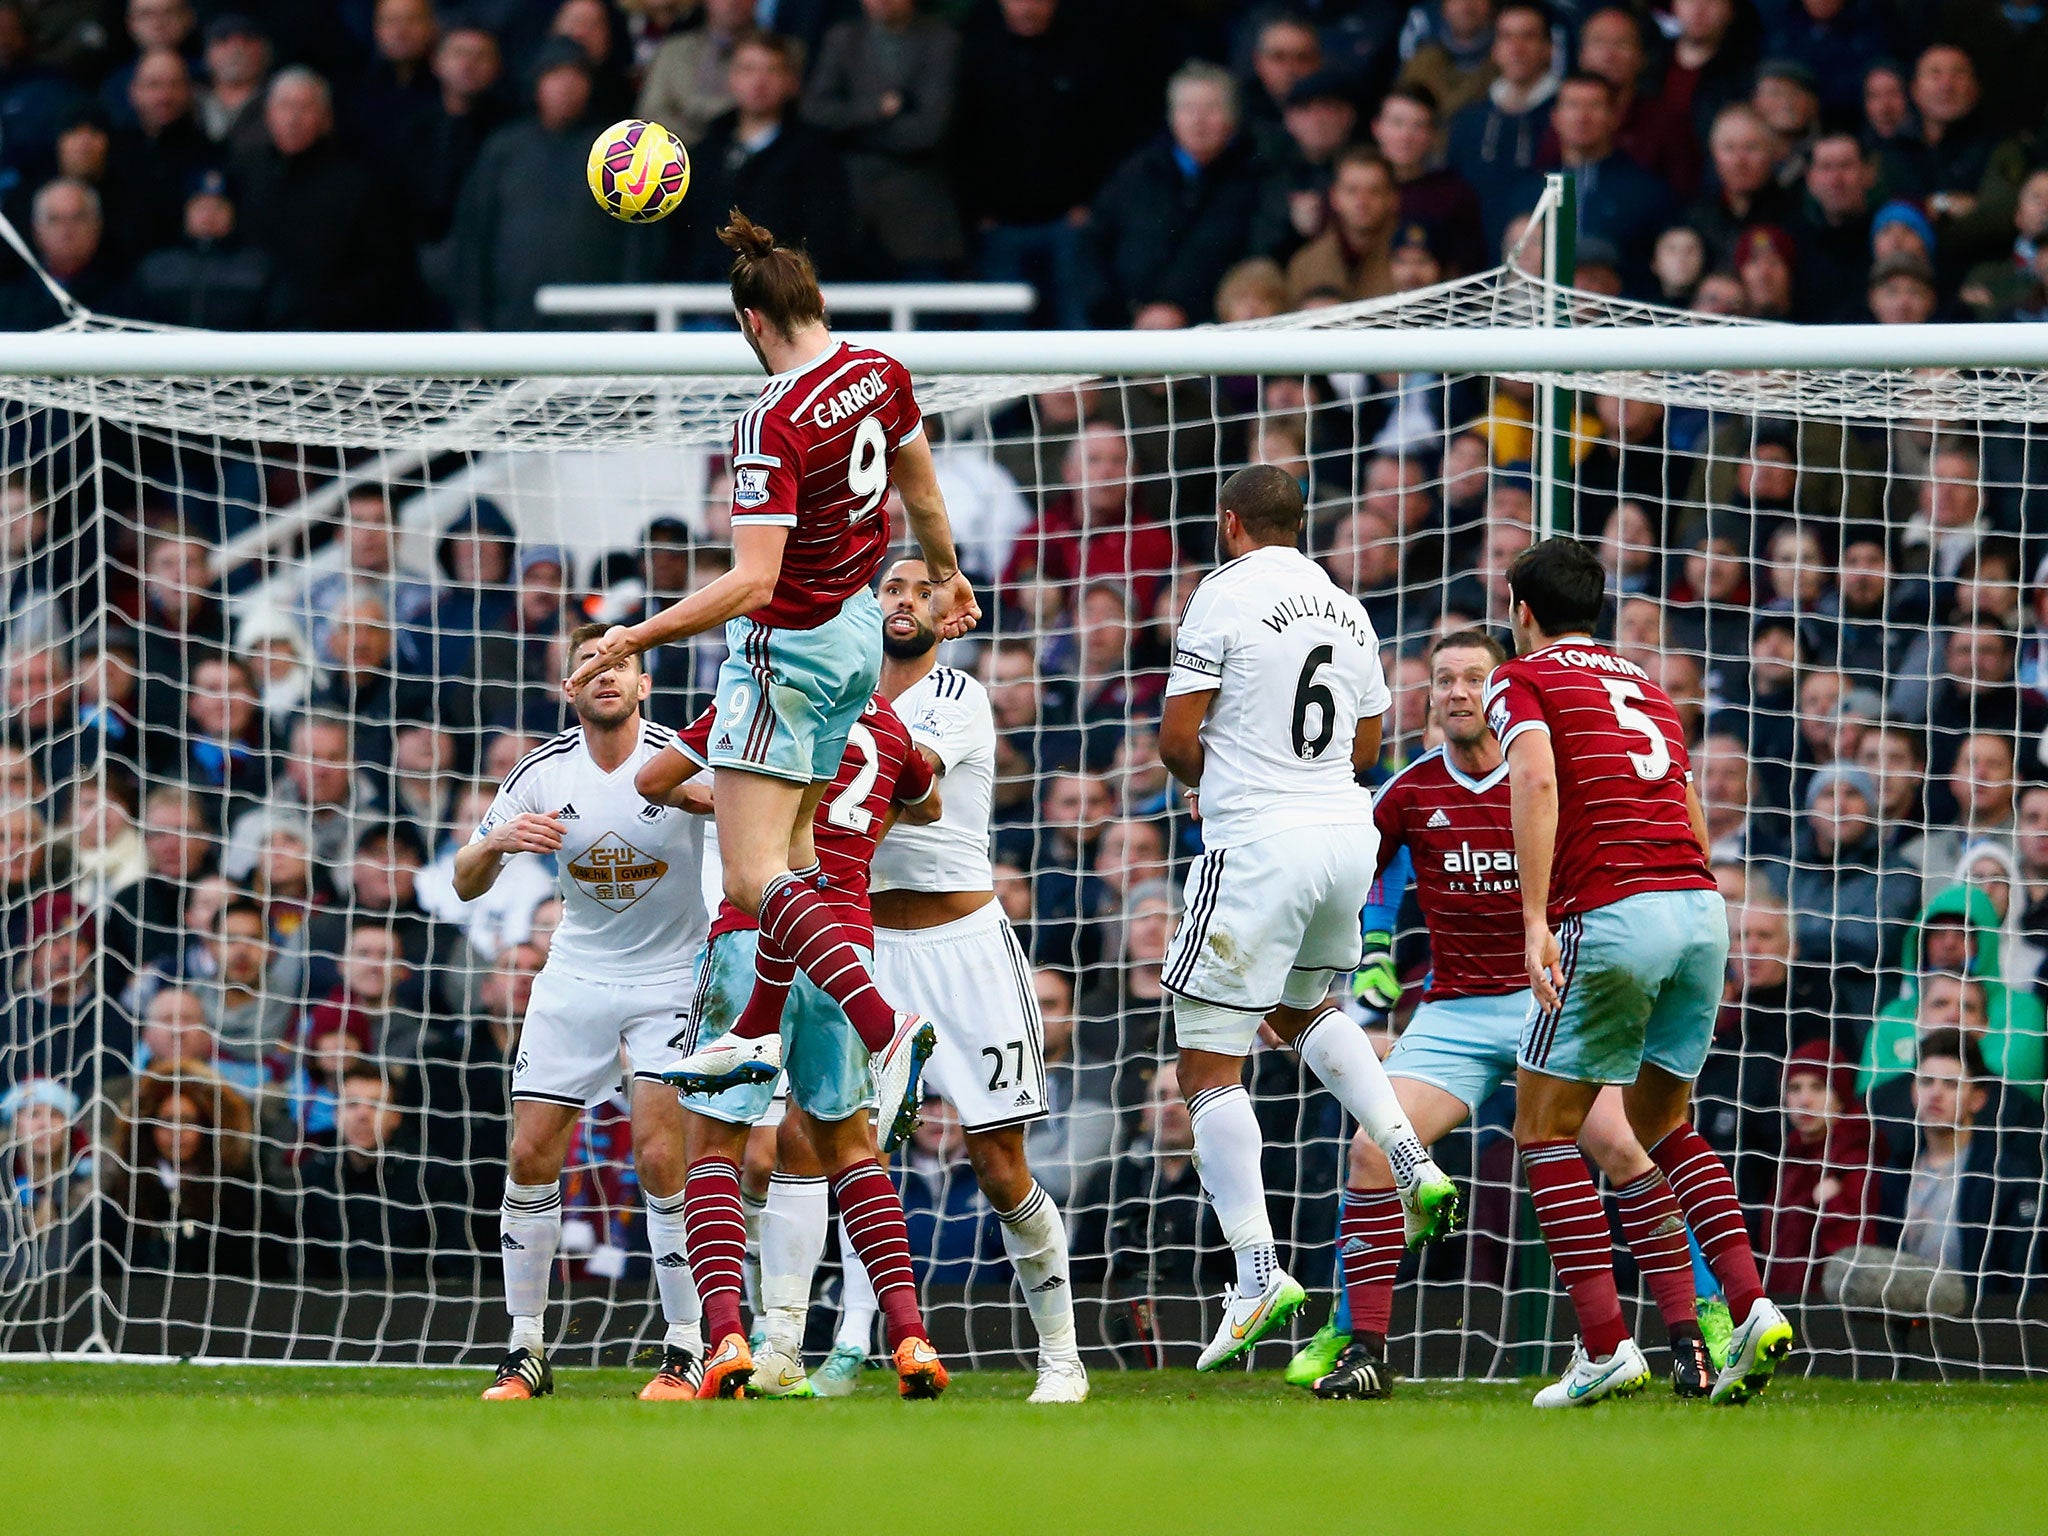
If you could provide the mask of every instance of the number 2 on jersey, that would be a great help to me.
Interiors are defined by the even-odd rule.
[[[1655,720],[1634,705],[1645,699],[1641,687],[1634,682],[1615,678],[1601,678],[1621,729],[1642,734],[1651,745],[1647,752],[1628,754],[1635,773],[1648,782],[1662,779],[1671,767],[1672,759],[1665,737]]]
[[[865,834],[872,827],[873,815],[864,808],[864,802],[872,791],[880,770],[879,754],[873,733],[863,724],[856,721],[849,730],[848,751],[858,753],[862,765],[845,789],[828,803],[826,814],[829,823],[857,834]]]
[[[850,491],[865,498],[850,514],[851,521],[858,522],[873,514],[887,493],[889,481],[885,434],[882,424],[874,415],[861,418],[856,430],[848,467],[848,484]]]

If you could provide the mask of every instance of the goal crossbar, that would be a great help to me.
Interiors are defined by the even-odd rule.
[[[1492,327],[1286,331],[1201,328],[1178,331],[852,333],[850,338],[886,348],[916,374],[1104,375],[1307,374],[1357,371],[1538,374],[1598,371],[1699,372],[1769,369],[2048,369],[2048,327],[2014,323],[1904,326],[1601,325],[1545,331]],[[63,378],[301,377],[335,375],[394,378],[758,376],[760,364],[738,335],[619,333],[488,334],[108,332],[54,331],[11,337],[0,350],[0,376]]]

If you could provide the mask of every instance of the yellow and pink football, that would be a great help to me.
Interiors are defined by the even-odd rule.
[[[628,223],[653,223],[672,213],[685,197],[691,176],[687,150],[670,131],[658,123],[629,118],[605,130],[593,143],[587,165],[588,184],[597,202],[609,215]]]

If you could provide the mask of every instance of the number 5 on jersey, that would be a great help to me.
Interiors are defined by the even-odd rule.
[[[1662,731],[1651,717],[1635,706],[1645,700],[1641,687],[1636,682],[1604,676],[1601,681],[1607,692],[1619,726],[1623,729],[1643,735],[1649,742],[1649,751],[1627,754],[1633,768],[1640,779],[1655,782],[1665,777],[1672,763],[1669,747]]]

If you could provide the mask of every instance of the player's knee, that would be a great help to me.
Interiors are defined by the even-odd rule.
[[[1355,1134],[1350,1147],[1348,1182],[1351,1187],[1370,1190],[1389,1189],[1396,1187],[1390,1163],[1378,1145],[1362,1131]]]
[[[765,1191],[774,1170],[776,1158],[777,1132],[758,1126],[746,1139],[742,1167],[742,1184],[751,1192]]]
[[[551,1138],[544,1138],[524,1130],[515,1132],[508,1155],[508,1174],[511,1182],[524,1185],[542,1185],[555,1182],[560,1177],[562,1159]]]
[[[1629,1184],[1653,1165],[1625,1120],[1620,1117],[1592,1116],[1585,1122],[1579,1138],[1582,1151],[1613,1185]]]
[[[767,877],[757,870],[727,866],[723,872],[723,891],[725,898],[737,908],[750,916],[758,915]]]
[[[638,1181],[649,1194],[665,1197],[680,1192],[685,1182],[688,1169],[678,1137],[653,1137],[645,1139],[636,1138],[634,1146],[634,1166]]]

